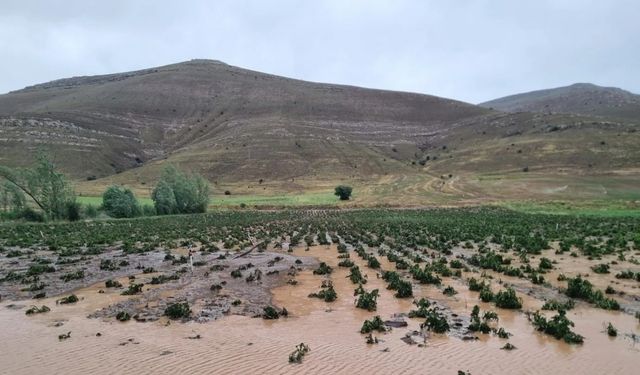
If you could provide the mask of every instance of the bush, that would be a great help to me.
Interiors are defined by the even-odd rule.
[[[70,201],[66,202],[66,215],[67,220],[72,221],[77,221],[80,219],[81,215],[81,206],[78,202],[74,201]]]
[[[191,315],[191,311],[188,302],[184,302],[174,303],[169,305],[164,311],[164,315],[168,317],[173,320],[187,318]]]
[[[83,213],[86,218],[94,218],[98,216],[98,209],[96,206],[88,204],[90,205],[84,205],[84,211]]]
[[[363,288],[359,294],[358,299],[356,303],[356,307],[370,311],[375,311],[377,308],[377,298],[379,294],[378,289],[375,289],[370,292],[366,292]],[[355,291],[358,293],[358,290]]]
[[[321,262],[319,266],[316,270],[313,271],[313,274],[318,275],[324,275],[331,274],[333,271],[332,267],[328,266],[325,262]]]
[[[340,200],[349,200],[351,196],[352,192],[352,187],[344,185],[340,185],[335,188],[334,195],[338,196]]]
[[[174,214],[201,213],[206,212],[209,201],[209,185],[207,181],[199,175],[187,175],[172,166],[168,166],[164,171],[152,193],[152,197],[157,215]]]
[[[138,216],[141,214],[141,210],[138,204],[138,202],[133,193],[130,189],[123,187],[114,185],[107,188],[107,189],[103,194],[103,208],[107,214],[115,218],[130,218]]]
[[[573,327],[574,323],[566,317],[566,313],[564,310],[560,310],[549,322],[543,315],[536,311],[529,319],[537,330],[553,336],[557,339],[561,339],[570,344],[574,343],[579,344],[583,343],[584,338],[582,336],[571,331],[571,327]]]
[[[602,291],[593,289],[593,285],[587,280],[583,280],[579,275],[575,278],[568,278],[568,287],[565,293],[568,297],[583,299],[595,305],[600,308],[608,310],[620,310],[620,305],[616,300],[605,297]]]
[[[57,303],[62,304],[70,304],[75,303],[79,301],[79,298],[74,294],[64,297],[58,300]]]
[[[515,291],[511,288],[508,287],[504,290],[500,291],[494,296],[494,300],[497,307],[501,308],[510,309],[518,309],[522,307],[522,299],[518,298]]]
[[[121,311],[117,313],[116,318],[117,320],[122,322],[130,320],[131,317],[130,314],[124,311]]]
[[[356,265],[355,265],[350,268],[350,273],[348,277],[353,284],[366,284],[367,280],[368,279],[364,278],[358,266]]]
[[[425,322],[420,325],[421,328],[425,328],[436,333],[444,333],[449,331],[450,327],[447,321],[446,317],[440,314],[437,307],[434,307],[427,310],[427,314]]]
[[[379,315],[376,315],[375,317],[370,320],[365,320],[361,328],[360,333],[364,334],[374,332],[372,331],[384,332],[387,330],[384,324],[384,323]]]
[[[310,299],[311,298],[318,298],[322,299],[326,302],[332,302],[336,300],[337,298],[337,294],[331,282],[330,281],[327,283],[323,282],[322,288],[323,288],[320,292],[316,293],[313,293],[309,294]]]

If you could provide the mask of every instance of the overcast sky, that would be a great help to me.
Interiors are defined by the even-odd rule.
[[[432,94],[475,103],[515,93],[582,82],[618,87],[640,93],[640,1],[636,0],[516,0],[376,1],[372,0],[226,1],[171,1],[99,0],[59,1],[0,0],[0,93],[29,85],[69,76],[103,74],[153,67],[196,58],[208,58],[255,70],[307,80]]]

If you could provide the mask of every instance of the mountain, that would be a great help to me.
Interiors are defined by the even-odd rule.
[[[241,193],[260,194],[328,190],[337,183],[353,183],[361,197],[368,196],[374,204],[405,197],[407,202],[444,202],[461,197],[478,200],[488,196],[542,196],[560,177],[619,175],[596,178],[596,183],[626,179],[635,184],[640,157],[640,141],[636,123],[625,118],[606,118],[589,114],[506,112],[435,96],[302,81],[243,69],[212,60],[194,60],[135,72],[62,79],[0,95],[0,165],[19,166],[30,164],[38,148],[49,150],[58,165],[76,180],[82,193],[99,194],[107,183],[126,183],[146,195],[165,164],[170,163],[205,175],[214,185],[215,193],[228,189]],[[494,186],[506,176],[531,182]],[[549,184],[538,177],[555,176]],[[627,183],[615,185],[627,190]]]
[[[510,112],[518,112],[567,113],[625,119],[640,122],[640,96],[618,88],[610,87],[603,87],[587,83],[578,83],[569,86],[536,91],[508,96],[482,103],[479,106]]]

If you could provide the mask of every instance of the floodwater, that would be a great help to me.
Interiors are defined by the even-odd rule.
[[[368,276],[367,290],[380,289],[377,312],[368,312],[354,307],[353,286],[347,277],[348,269],[338,267],[336,247],[315,246],[309,252],[296,248],[294,255],[314,256],[334,267],[331,277],[339,299],[331,304],[306,295],[319,290],[324,276],[313,275],[311,271],[303,271],[296,277],[298,285],[284,285],[273,290],[273,304],[286,307],[291,314],[289,318],[273,321],[232,315],[211,323],[169,323],[166,319],[151,323],[121,322],[86,318],[92,311],[126,297],[97,293],[97,285],[76,291],[83,300],[71,306],[55,305],[54,298],[37,302],[53,308],[50,313],[27,317],[22,310],[9,309],[7,301],[0,306],[0,374],[33,374],[37,373],[70,374],[240,374],[254,373],[275,374],[295,373],[356,374],[456,374],[459,369],[475,374],[634,374],[640,365],[640,344],[635,344],[625,333],[637,333],[640,328],[635,318],[623,313],[598,310],[581,304],[567,314],[575,323],[574,331],[586,337],[583,346],[570,345],[534,331],[524,313],[499,309],[479,302],[477,293],[469,291],[461,281],[445,278],[444,284],[453,286],[460,293],[449,298],[434,286],[413,285],[416,298],[424,296],[442,303],[461,316],[469,316],[473,306],[478,303],[483,311],[490,309],[498,312],[500,319],[498,325],[514,335],[507,340],[496,336],[479,334],[480,341],[463,341],[459,338],[433,334],[427,338],[424,346],[406,344],[400,339],[408,332],[418,329],[422,319],[409,319],[410,326],[375,335],[383,341],[369,346],[359,331],[364,320],[379,314],[384,320],[395,313],[408,312],[411,308],[411,299],[399,300],[386,288],[386,284],[354,254],[352,258]],[[288,356],[301,341],[312,348],[301,364],[288,364]],[[604,331],[606,322],[612,322],[619,330],[618,338],[609,338]],[[543,303],[523,295],[525,309],[538,309]],[[516,350],[508,351],[500,349],[507,341],[516,346]],[[58,334],[72,332],[69,339],[59,342]],[[379,258],[384,269],[394,269],[385,259]]]

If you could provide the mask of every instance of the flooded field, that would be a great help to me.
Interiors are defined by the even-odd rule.
[[[64,373],[69,374],[157,373],[200,374],[290,373],[463,374],[632,374],[640,364],[640,235],[640,220],[632,218],[587,218],[522,214],[498,209],[438,209],[426,210],[299,211],[222,213],[161,218],[38,225],[24,224],[0,226],[0,374]],[[310,352],[293,352],[300,343]]]
[[[459,293],[451,297],[442,294],[442,289],[432,285],[415,285],[414,298],[426,297],[466,320],[476,304],[483,310],[495,310],[499,316],[498,325],[514,335],[508,339],[501,339],[492,334],[477,334],[478,340],[466,340],[446,334],[414,335],[412,345],[401,339],[420,329],[421,318],[406,319],[408,326],[374,334],[380,342],[368,345],[359,331],[363,321],[377,315],[385,319],[411,310],[413,298],[396,299],[381,278],[359,258],[352,258],[367,277],[366,289],[380,289],[377,311],[373,312],[355,308],[354,286],[348,279],[349,270],[338,266],[336,246],[297,247],[291,255],[316,258],[334,268],[332,275],[314,275],[311,269],[300,271],[296,277],[297,285],[286,284],[272,289],[273,305],[287,307],[290,316],[275,321],[230,314],[213,322],[170,322],[166,317],[149,323],[130,321],[122,323],[110,318],[88,319],[91,313],[128,297],[100,292],[100,284],[75,291],[81,301],[72,305],[55,305],[55,297],[37,302],[50,306],[52,312],[26,317],[23,309],[4,303],[0,312],[0,374],[29,374],[47,372],[75,374],[152,373],[204,374],[209,373],[248,373],[259,367],[265,373],[456,373],[459,369],[474,374],[516,373],[529,374],[549,373],[631,374],[640,363],[640,345],[625,335],[638,332],[638,321],[629,314],[599,310],[581,303],[567,314],[575,323],[575,331],[586,337],[583,345],[570,345],[535,331],[522,311],[498,309],[488,303],[479,302],[478,293],[469,291],[464,281],[457,278],[445,278],[442,283],[453,286]],[[306,295],[320,289],[322,280],[331,279],[339,298],[331,304]],[[312,348],[301,364],[288,364],[287,355],[302,341]],[[541,308],[542,301],[522,294],[525,311]],[[608,337],[604,328],[609,321],[621,332],[616,338]],[[381,269],[394,269],[393,265],[381,257]],[[518,349],[509,351],[501,349],[507,341]],[[71,332],[70,338],[60,342],[57,335]],[[17,301],[14,305],[28,305]]]

